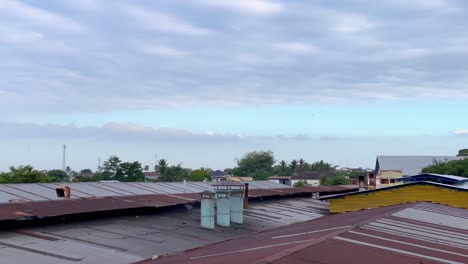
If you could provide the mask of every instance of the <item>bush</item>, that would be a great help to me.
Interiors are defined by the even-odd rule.
[[[302,181],[299,181],[295,183],[294,183],[293,187],[306,187],[307,185],[307,183],[306,182],[301,180]]]

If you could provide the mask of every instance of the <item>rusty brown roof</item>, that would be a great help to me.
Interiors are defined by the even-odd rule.
[[[160,208],[199,202],[201,196],[201,192],[197,193],[160,194],[146,195],[131,195],[72,199],[66,200],[58,200],[27,202],[9,203],[0,204],[0,221],[11,220],[21,220],[53,217],[120,210],[143,208]],[[347,186],[336,186],[332,187],[314,187],[292,188],[268,189],[255,189],[249,190],[249,198],[261,198],[282,197],[302,195],[306,195],[318,192],[322,194],[338,193],[350,191],[354,191],[357,189]]]
[[[157,257],[137,263],[144,264],[159,264],[182,263],[202,264],[221,263],[225,264],[234,263],[328,263],[332,264],[337,263],[412,263],[416,264],[449,263],[453,264],[468,263],[468,210],[460,209],[427,203],[410,204],[398,205],[328,216],[314,220],[272,229],[231,240],[191,250],[178,254]]]

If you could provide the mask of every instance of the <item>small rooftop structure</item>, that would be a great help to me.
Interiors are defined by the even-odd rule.
[[[444,162],[456,160],[461,160],[467,157],[453,156],[392,156],[380,155],[382,156],[377,156],[376,161],[375,171],[377,174],[381,171],[401,171],[403,176],[408,176],[415,175],[421,173],[422,169],[436,162]]]

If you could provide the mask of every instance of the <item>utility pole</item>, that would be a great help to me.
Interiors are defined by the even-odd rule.
[[[62,167],[63,171],[66,171],[66,146],[67,145],[63,144],[63,152],[62,163]]]

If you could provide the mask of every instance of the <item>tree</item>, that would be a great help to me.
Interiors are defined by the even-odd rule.
[[[114,156],[109,157],[109,159],[103,163],[103,174],[107,176],[107,177],[111,179],[116,178],[121,176],[120,174],[121,172],[119,171],[120,167],[120,163],[122,162],[117,156],[113,155]]]
[[[119,167],[117,175],[115,179],[121,181],[127,182],[144,181],[145,177],[143,172],[142,165],[137,161],[133,161],[135,162],[124,162],[119,164]]]
[[[167,160],[165,159],[160,159],[157,164],[155,169],[158,173],[162,174],[167,170],[168,166]]]
[[[291,175],[287,162],[283,160],[281,160],[276,168],[276,174],[280,175],[281,176],[287,176]]]
[[[290,174],[294,174],[298,165],[298,164],[297,160],[292,160],[290,163],[290,170],[292,173]]]
[[[149,171],[149,167],[150,166],[146,165],[145,164],[144,171]]]
[[[306,187],[307,185],[308,184],[304,181],[299,181],[295,183],[294,183],[293,187]]]
[[[51,180],[52,181],[59,182],[64,181],[69,179],[69,177],[65,171],[56,169],[55,170],[51,170],[47,172],[47,174]]]
[[[441,174],[454,175],[464,177],[468,177],[468,158],[467,158],[460,160],[456,160],[445,162],[438,162],[436,161],[431,165],[422,169],[422,173],[430,173]]]
[[[457,156],[468,156],[468,149],[462,149],[460,150],[459,151]]]
[[[53,181],[49,178],[46,173],[35,170],[31,165],[27,165],[25,166],[20,166],[16,167],[12,166],[10,168],[10,172],[0,174],[0,182],[7,183],[44,183]]]
[[[188,171],[183,168],[182,168],[181,164],[177,164],[179,165],[166,167],[165,169],[160,172],[160,176],[158,177],[158,181],[165,182],[170,182],[183,181],[183,180],[188,178]]]
[[[320,181],[320,185],[345,185],[349,183],[349,182],[348,178],[344,176],[339,176],[329,177],[323,176]]]
[[[272,165],[275,163],[273,153],[270,151],[254,151],[245,154],[241,159],[237,161],[237,167],[233,169],[233,174],[236,176],[251,176],[256,179],[260,179],[260,178],[264,179],[269,176],[273,175],[273,170]]]
[[[206,169],[202,168],[200,169],[199,169],[192,171],[188,177],[188,180],[191,181],[203,181],[206,179],[210,179],[210,175],[208,171]]]

